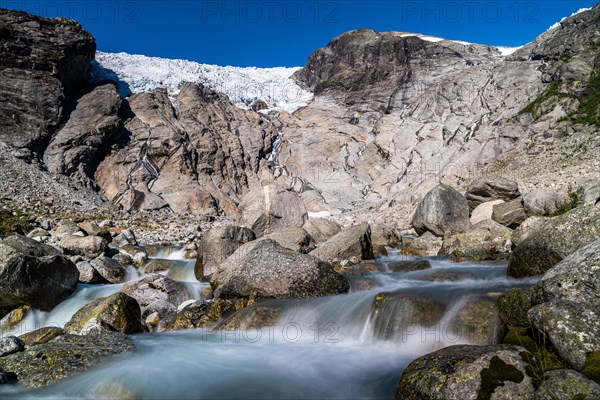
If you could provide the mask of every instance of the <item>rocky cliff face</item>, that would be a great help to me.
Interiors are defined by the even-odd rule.
[[[82,88],[87,82],[86,76],[90,61],[94,58],[96,46],[93,37],[82,29],[79,24],[71,20],[38,18],[24,13],[9,11],[0,9],[0,105],[0,140],[19,148],[29,148],[38,152],[43,151],[49,137],[57,128],[63,116],[63,103],[65,95],[69,95]]]
[[[25,14],[2,11],[0,74],[0,139],[15,147],[29,147],[41,154],[48,169],[94,189],[125,210],[158,210],[199,215],[235,215],[242,197],[257,185],[274,184],[299,193],[309,213],[331,214],[354,220],[386,220],[405,227],[418,201],[439,182],[462,188],[482,174],[496,173],[518,181],[524,190],[557,184],[562,190],[587,178],[598,162],[598,78],[600,39],[598,32],[599,6],[570,18],[512,55],[504,56],[497,48],[394,32],[381,33],[364,29],[345,33],[311,55],[306,66],[293,75],[297,82],[316,94],[312,102],[292,113],[238,109],[226,96],[200,84],[184,83],[175,99],[163,88],[119,99],[112,83],[77,91],[94,53],[94,40],[73,21],[35,18]],[[78,101],[62,123],[65,93]]]

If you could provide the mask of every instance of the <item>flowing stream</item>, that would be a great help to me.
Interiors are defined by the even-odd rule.
[[[506,262],[457,263],[431,258],[432,269],[410,272],[390,272],[390,264],[412,258],[392,253],[376,262],[379,272],[350,277],[352,289],[349,294],[302,300],[264,300],[241,312],[251,316],[254,309],[276,310],[275,321],[261,328],[243,329],[235,331],[202,329],[176,332],[131,335],[137,350],[116,357],[103,364],[47,388],[27,390],[18,386],[0,387],[0,398],[41,398],[64,399],[86,398],[185,399],[337,399],[360,398],[387,399],[392,398],[403,369],[417,357],[450,345],[481,342],[481,333],[489,341],[497,340],[498,317],[494,312],[474,322],[468,306],[494,303],[501,292],[513,287],[530,287],[537,278],[515,280],[506,276]],[[81,307],[96,298],[107,296],[120,290],[121,285],[80,285],[74,295],[49,313],[34,312],[23,323],[37,328],[50,325],[61,326]],[[180,253],[160,254],[156,257],[176,260],[166,275],[189,283],[190,297],[201,298],[200,291],[207,285],[198,283],[193,276],[193,260],[179,261],[184,255]],[[479,307],[472,314],[482,315]]]

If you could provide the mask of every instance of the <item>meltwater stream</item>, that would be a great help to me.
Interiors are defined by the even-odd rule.
[[[278,310],[277,322],[261,329],[226,331],[200,329],[176,332],[132,335],[137,350],[116,357],[101,365],[49,387],[35,390],[26,390],[18,386],[0,387],[0,398],[64,398],[207,399],[292,399],[357,398],[389,399],[393,394],[403,369],[416,357],[449,345],[474,342],[474,338],[457,323],[458,315],[465,305],[479,300],[494,301],[501,292],[509,288],[531,286],[537,279],[516,280],[506,277],[506,262],[458,263],[430,258],[433,268],[414,272],[389,272],[387,265],[396,260],[409,258],[396,253],[377,261],[379,272],[352,278],[353,287],[360,287],[356,281],[368,280],[372,288],[343,295],[301,300],[271,300],[259,302],[251,307]],[[82,296],[87,287],[83,287],[60,307]],[[189,278],[184,268],[176,276]],[[444,274],[454,280],[435,280]],[[483,324],[495,325],[493,321],[482,321]]]

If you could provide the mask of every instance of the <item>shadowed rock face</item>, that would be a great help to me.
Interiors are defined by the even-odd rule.
[[[90,62],[94,57],[96,46],[93,37],[74,21],[65,19],[49,19],[37,17],[24,13],[0,9],[0,139],[17,147],[26,147],[45,140],[58,125],[62,116],[63,87],[67,94],[79,89],[87,83],[86,76]]]

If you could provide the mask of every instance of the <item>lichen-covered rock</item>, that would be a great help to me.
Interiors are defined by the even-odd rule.
[[[521,223],[513,232],[511,236],[511,241],[514,245],[518,245],[526,239],[539,228],[544,224],[547,218],[535,216],[531,216]]]
[[[422,234],[428,231],[439,237],[443,237],[447,230],[461,231],[469,226],[469,206],[466,198],[457,191],[451,187],[446,185],[438,185],[427,194],[419,204],[412,218],[412,225],[418,234]]]
[[[511,232],[508,228],[493,221],[482,221],[461,233],[453,232],[447,232],[444,236],[444,241],[438,255],[449,255],[451,260],[456,262],[467,261],[480,261],[494,259],[498,254],[507,253],[510,249],[510,240]]]
[[[517,399],[533,399],[534,389],[531,379],[527,374],[525,363],[519,353],[523,350],[519,347],[502,345],[494,346],[484,346],[456,345],[428,354],[413,361],[406,369],[402,375],[396,394],[396,400],[420,400],[424,399],[447,400],[482,399],[510,400]]]
[[[40,310],[49,311],[72,294],[76,287],[79,275],[77,268],[70,260],[55,249],[47,245],[41,244],[34,240],[18,235],[7,238],[0,242],[0,309],[13,309],[23,305],[29,305]]]
[[[359,261],[364,260],[370,260],[374,259],[373,249],[371,239],[371,231],[368,223],[364,223],[358,225],[352,226],[343,230],[325,242],[320,244],[317,249],[313,250],[310,254],[322,260],[330,262],[340,262],[346,259],[350,259],[356,257]]]
[[[395,248],[398,247],[401,242],[401,240],[396,233],[393,227],[389,225],[381,223],[377,223],[373,224],[370,224],[371,232],[371,239],[373,248],[377,249],[381,246],[386,246]]]
[[[532,289],[535,304],[561,299],[575,302],[580,304],[584,304],[592,308],[600,309],[600,241],[596,241],[579,249],[546,272],[540,280]]]
[[[326,219],[320,218],[311,218],[302,226],[306,231],[314,240],[318,244],[322,243],[328,240],[340,232],[342,228],[338,223]]]
[[[498,309],[494,301],[487,299],[478,300],[470,301],[461,308],[452,322],[450,329],[454,334],[462,340],[466,340],[472,344],[487,345],[498,344],[504,333],[504,326],[499,322]]]
[[[473,210],[481,204],[491,201],[499,200],[508,201],[519,198],[521,196],[517,182],[501,177],[481,177],[472,182],[467,189],[466,197],[468,201],[470,209]]]
[[[108,242],[103,238],[96,236],[86,236],[82,237],[73,235],[69,235],[60,240],[59,245],[65,252],[66,254],[83,256],[91,259],[103,255],[108,247]]]
[[[64,329],[56,327],[44,327],[46,328],[41,328],[32,332],[25,333],[19,337],[27,347],[37,344],[47,343],[56,338],[65,334]]]
[[[196,275],[199,279],[205,276],[208,276],[216,272],[218,265],[227,259],[237,248],[246,243],[255,240],[256,236],[253,231],[247,228],[234,226],[227,226],[225,227],[215,227],[210,229],[203,237],[198,246],[198,255],[195,269]]]
[[[585,367],[586,354],[600,350],[600,315],[594,310],[573,302],[564,300],[555,300],[534,307],[528,311],[528,317],[532,325],[547,336],[562,358],[568,362],[574,369],[581,370]]]
[[[600,399],[600,385],[581,374],[572,370],[563,369],[546,372],[544,375],[544,379],[535,394],[535,400],[551,400]]]
[[[527,313],[532,306],[531,292],[529,290],[519,289],[511,289],[504,292],[498,299],[498,305],[500,317],[506,326],[510,328],[526,328],[530,325]]]
[[[520,277],[541,275],[572,253],[585,246],[600,239],[600,207],[579,207],[561,215],[549,219],[519,244],[510,256],[508,268],[508,274],[513,277]]]
[[[523,200],[525,209],[528,215],[549,215],[557,211],[562,202],[560,196],[554,191],[547,189],[535,189],[525,195]]]
[[[283,247],[273,240],[263,240],[241,259],[236,262],[227,263],[227,268],[217,278],[218,287],[215,292],[215,297],[224,298],[255,296],[269,298],[298,298],[324,296],[342,293],[348,291],[349,285],[346,279],[335,272],[330,265],[311,255],[297,253]],[[235,257],[235,253],[230,257]]]
[[[109,326],[111,330],[127,334],[143,332],[143,327],[141,323],[141,311],[138,302],[133,298],[123,293],[117,293],[108,297],[95,300],[85,306],[78,311],[65,326],[65,331],[68,333],[80,334],[85,325],[92,319],[96,318]]]
[[[104,361],[110,356],[133,350],[134,346],[124,334],[114,332],[108,334],[84,336],[74,335],[67,335],[61,336],[47,343],[37,344],[27,347],[25,351],[0,358],[0,368],[7,372],[16,374],[19,384],[31,388],[43,387],[83,371]]]
[[[24,319],[30,311],[30,306],[22,306],[13,310],[4,316],[0,321],[0,335],[7,333],[11,334],[10,333],[17,329],[19,325]]]
[[[512,201],[498,204],[493,207],[492,218],[494,221],[509,228],[514,229],[516,228],[527,219],[527,216],[520,200]]]
[[[434,235],[430,232],[426,232],[419,237],[407,236],[402,237],[402,244],[399,250],[404,254],[414,256],[423,257],[434,256],[438,255],[443,245],[443,239]]]

